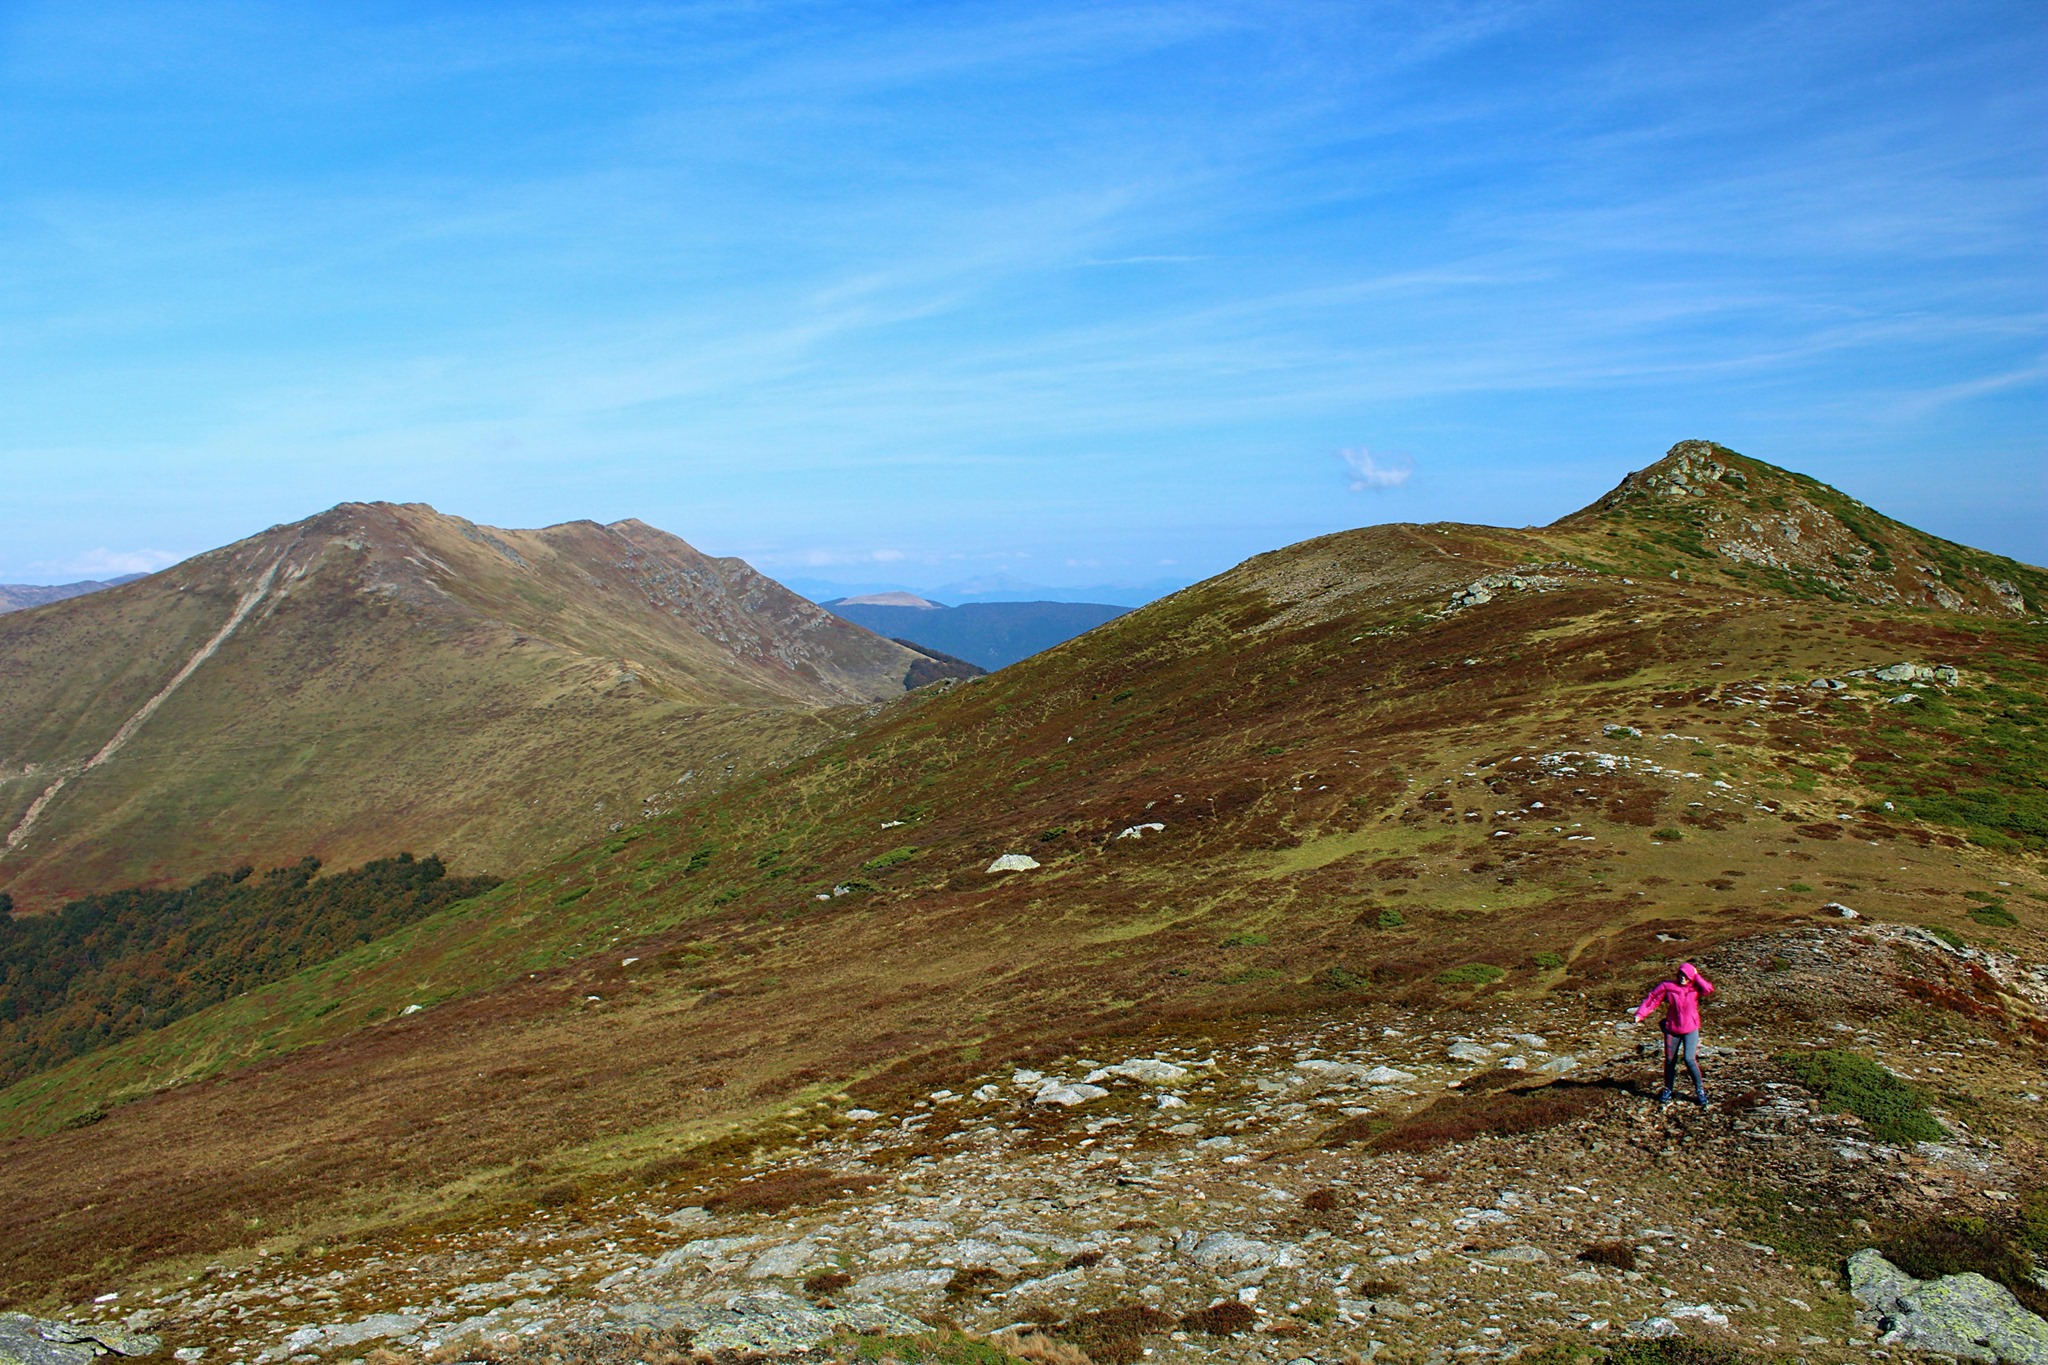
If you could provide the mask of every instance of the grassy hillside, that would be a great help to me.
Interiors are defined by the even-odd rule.
[[[408,844],[440,847],[459,870],[528,866],[671,803],[677,795],[759,768],[836,733],[851,706],[901,694],[912,670],[929,675],[931,661],[829,615],[733,560],[714,560],[641,523],[574,523],[539,531],[495,531],[415,506],[349,505],[214,552],[137,583],[0,618],[0,883],[23,909],[46,909],[111,886],[178,881],[235,861],[359,861]]]
[[[399,1219],[484,1217],[548,1190],[628,1187],[828,1124],[833,1094],[880,1100],[1112,1037],[1236,1029],[1275,1015],[1349,1011],[1364,999],[1485,1012],[1512,998],[1612,1013],[1676,952],[1692,955],[1851,903],[1862,914],[2043,956],[2048,922],[2037,753],[2048,708],[2048,629],[1989,600],[1978,614],[1777,594],[1723,575],[1644,576],[1586,562],[1603,523],[1580,519],[1543,533],[1445,525],[1353,531],[1273,552],[994,676],[907,697],[784,768],[743,777],[314,969],[35,1077],[0,1094],[3,1291],[21,1297],[58,1274],[343,1235]],[[2025,1047],[2039,1021],[2026,1000],[1982,1004]],[[1873,674],[1898,662],[1958,669],[1913,685]],[[1028,854],[1035,870],[989,873],[1002,854]],[[105,1121],[67,1131],[77,1113],[105,1108]]]

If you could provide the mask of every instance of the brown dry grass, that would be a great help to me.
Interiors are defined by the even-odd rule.
[[[1608,1241],[1590,1245],[1578,1254],[1577,1259],[1582,1262],[1607,1266],[1623,1270],[1634,1270],[1637,1266],[1637,1257],[1633,1247],[1623,1241]]]
[[[1491,1085],[1477,1093],[1459,1093],[1446,1096],[1370,1140],[1372,1150],[1387,1152],[1423,1152],[1486,1135],[1508,1136],[1536,1132],[1587,1117],[1610,1096],[1608,1088],[1595,1084],[1556,1082],[1520,1089],[1506,1089]]]
[[[1247,1305],[1234,1299],[1226,1299],[1181,1317],[1180,1325],[1183,1329],[1213,1336],[1233,1336],[1249,1330],[1257,1323],[1256,1313]]]
[[[1053,1336],[1073,1344],[1100,1365],[1136,1365],[1144,1356],[1143,1338],[1170,1330],[1176,1322],[1171,1316],[1147,1305],[1125,1304],[1106,1309],[1079,1314],[1060,1323],[1050,1331]]]
[[[1078,1346],[1037,1332],[1006,1329],[990,1336],[987,1342],[1006,1354],[1034,1365],[1097,1365],[1092,1357]]]
[[[777,1213],[794,1207],[814,1205],[853,1196],[872,1188],[878,1181],[873,1177],[818,1168],[793,1168],[743,1180],[703,1200],[703,1207],[714,1213]]]

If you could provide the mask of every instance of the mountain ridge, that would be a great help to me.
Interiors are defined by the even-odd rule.
[[[664,797],[645,786],[649,726],[667,777],[713,780],[802,744],[837,712],[901,694],[913,669],[928,680],[932,661],[835,618],[734,559],[714,559],[641,522],[569,522],[528,532],[481,526],[418,504],[348,503],[203,554],[136,583],[0,617],[0,881],[22,905],[50,904],[110,885],[193,875],[241,858],[361,861],[426,836],[466,872],[516,867],[532,854],[512,809],[538,810],[543,845],[579,825],[591,833]]]
[[[1960,613],[1914,599],[1848,603],[1793,578],[1784,593],[1702,533],[1703,557],[1654,539],[1625,511],[1558,530],[1403,524],[1342,532],[1271,552],[979,681],[894,697],[800,754],[643,815],[370,945],[2,1091],[0,1294],[58,1280],[77,1293],[128,1265],[136,1276],[257,1247],[329,1247],[369,1229],[416,1247],[449,1228],[534,1217],[533,1206],[669,1208],[789,1159],[818,1134],[900,1112],[901,1152],[876,1166],[910,1182],[953,1132],[919,1138],[917,1112],[1007,1066],[1083,1077],[1089,1057],[1229,1043],[1288,1020],[1337,1028],[1366,1000],[1448,1035],[1499,1014],[1543,1012],[1584,1033],[1607,1026],[1678,953],[1775,972],[1772,943],[1845,918],[2025,964],[2048,960],[2048,645],[2038,621],[1984,599]],[[1976,1029],[2017,1058],[2036,1057],[2047,1021],[2027,994],[1900,971],[1916,1029]],[[1406,1121],[1399,1096],[1361,1096],[1362,1121]],[[2026,1133],[2027,1110],[1985,1107]]]

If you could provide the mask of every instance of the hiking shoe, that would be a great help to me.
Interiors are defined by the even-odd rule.
[[[1673,1093],[1670,1089],[1664,1089],[1659,1091],[1656,1097],[1656,1102],[1661,1106],[1668,1105],[1671,1101]]]
[[[1698,1106],[1703,1112],[1710,1107],[1710,1098],[1703,1092],[1696,1094],[1695,1100]]]

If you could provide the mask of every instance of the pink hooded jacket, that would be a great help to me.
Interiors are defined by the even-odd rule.
[[[1661,1027],[1664,1032],[1681,1035],[1698,1031],[1700,1027],[1700,1000],[1703,995],[1713,993],[1715,987],[1692,963],[1688,962],[1680,966],[1680,982],[1661,982],[1636,1010],[1635,1019],[1641,1023],[1661,1004],[1666,1008]]]

